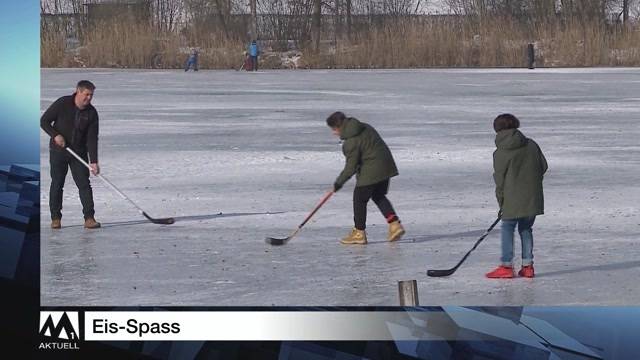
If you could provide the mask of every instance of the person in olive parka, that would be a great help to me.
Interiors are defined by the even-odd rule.
[[[354,222],[356,227],[340,242],[344,244],[367,244],[366,229],[367,204],[370,199],[374,201],[389,224],[388,241],[395,241],[401,238],[405,231],[392,205],[386,197],[389,187],[390,178],[399,174],[390,150],[383,140],[373,127],[354,118],[345,116],[343,112],[335,112],[327,118],[326,122],[336,136],[343,140],[342,150],[346,158],[346,163],[343,170],[334,182],[334,192],[338,191],[355,173],[357,180],[353,196]]]
[[[518,129],[521,122],[512,114],[500,114],[494,121],[494,130],[497,132],[495,142],[497,148],[493,154],[494,174],[497,201],[500,207],[500,215],[502,220],[501,233],[502,250],[501,263],[496,269],[486,274],[487,278],[513,278],[513,251],[514,231],[517,225],[522,245],[522,267],[517,275],[530,278],[534,277],[533,258],[533,237],[532,228],[537,215],[544,214],[543,177],[548,167],[547,162],[538,144],[531,139],[526,137]]]

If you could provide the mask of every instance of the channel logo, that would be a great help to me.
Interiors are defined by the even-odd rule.
[[[54,342],[41,342],[38,349],[78,349],[77,341],[80,339],[79,334],[79,317],[78,312],[52,312],[42,311],[40,314],[40,329],[39,333],[41,337],[50,338]]]

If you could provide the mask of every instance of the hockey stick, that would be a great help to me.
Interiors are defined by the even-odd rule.
[[[472,248],[466,254],[460,261],[456,266],[450,269],[436,270],[428,270],[427,275],[431,277],[442,277],[452,275],[458,268],[467,258],[473,250],[475,250],[478,246],[501,219],[499,216],[493,223],[485,232],[476,242]]]
[[[310,219],[334,193],[335,192],[330,191],[325,194],[321,200],[311,212],[297,228],[292,234],[285,238],[278,238],[268,237],[264,240],[269,244],[274,245],[284,245],[295,236]]]
[[[150,221],[155,224],[172,224],[175,222],[174,218],[153,218],[150,216],[142,209],[117,188],[103,176],[99,174],[95,174],[99,178],[112,189],[116,192],[124,199],[128,201],[146,218]],[[90,165],[80,157],[72,150],[68,147],[64,148],[86,167],[91,171]]]

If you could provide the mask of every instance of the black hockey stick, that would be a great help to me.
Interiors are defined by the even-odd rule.
[[[310,219],[334,193],[335,192],[330,191],[325,194],[321,200],[311,212],[297,228],[292,234],[285,238],[278,238],[268,237],[264,240],[269,244],[274,245],[284,245],[295,236]]]
[[[174,218],[153,218],[150,216],[142,209],[117,188],[109,181],[103,176],[99,174],[95,175],[102,180],[106,184],[117,193],[124,199],[128,201],[146,218],[150,221],[155,224],[172,224],[175,222]],[[64,148],[86,167],[91,171],[89,164],[80,157],[72,150],[68,147]]]
[[[431,277],[443,277],[451,275],[456,271],[467,258],[473,250],[475,250],[477,247],[485,238],[495,226],[501,219],[499,216],[493,223],[477,241],[471,249],[465,255],[456,266],[450,269],[436,270],[428,270],[427,275]]]

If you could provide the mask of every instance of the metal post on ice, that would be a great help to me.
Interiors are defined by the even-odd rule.
[[[527,54],[528,68],[531,69],[535,69],[535,50],[534,45],[533,43],[529,43],[527,47]]]
[[[417,280],[408,280],[406,281],[398,281],[399,297],[400,302],[400,306],[419,306],[418,294],[417,285]]]

